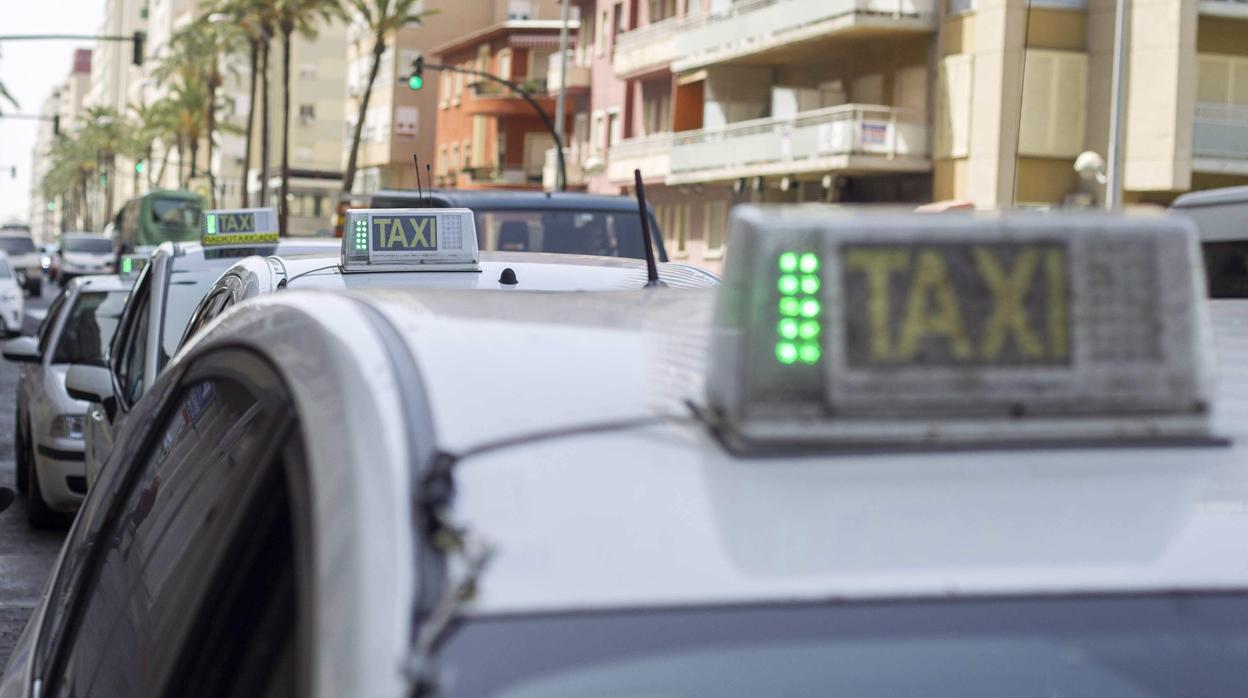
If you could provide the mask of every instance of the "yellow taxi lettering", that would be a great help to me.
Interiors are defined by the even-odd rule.
[[[411,240],[410,246],[420,248],[436,248],[436,223],[431,224],[435,219],[428,217],[412,220],[413,230],[413,236]]]
[[[1034,248],[1026,248],[1018,254],[1012,269],[1007,273],[992,251],[983,247],[975,247],[972,252],[977,267],[995,306],[986,324],[981,347],[981,355],[986,359],[998,359],[1008,338],[1013,334],[1021,354],[1028,358],[1038,358],[1044,356],[1044,346],[1031,327],[1024,303],[1025,298],[1039,263],[1039,251]]]
[[[927,248],[918,254],[903,316],[897,350],[897,358],[904,360],[912,359],[917,356],[921,340],[929,336],[943,336],[948,343],[951,354],[958,359],[966,359],[972,355],[972,346],[967,336],[961,312],[944,260],[938,251]]]
[[[1053,359],[1065,359],[1069,351],[1069,343],[1067,333],[1066,284],[1064,251],[1060,249],[1050,249],[1045,256],[1045,266],[1047,293],[1049,352]]]
[[[847,252],[845,263],[848,270],[862,270],[866,274],[870,345],[871,358],[877,360],[889,359],[891,352],[891,340],[889,322],[891,302],[889,288],[890,275],[894,272],[904,270],[909,261],[909,251],[893,248],[854,248]]]

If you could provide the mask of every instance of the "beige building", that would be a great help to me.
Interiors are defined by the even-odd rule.
[[[90,83],[87,99],[88,106],[110,108],[123,117],[132,117],[129,110],[132,85],[142,79],[143,72],[141,67],[134,65],[133,43],[117,41],[98,41],[94,47]],[[135,31],[146,31],[148,14],[145,0],[105,0],[104,19],[98,31],[99,35],[116,36],[132,36]],[[129,198],[141,191],[145,186],[142,175],[135,172],[135,161],[118,156],[115,165],[115,176],[109,184],[113,189],[114,208],[119,208]],[[150,47],[145,46],[145,53],[150,54]]]
[[[65,81],[54,88],[41,106],[40,115],[46,118],[40,124],[32,156],[32,186],[29,219],[33,237],[42,242],[52,242],[62,232],[88,227],[99,230],[106,220],[101,219],[99,202],[93,199],[90,207],[76,195],[61,196],[54,200],[45,199],[42,192],[42,181],[48,170],[49,161],[46,156],[55,139],[54,125],[63,133],[72,133],[81,126],[92,76],[92,49],[75,49],[71,70]]]

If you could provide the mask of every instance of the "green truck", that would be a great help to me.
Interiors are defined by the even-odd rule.
[[[115,216],[113,223],[113,250],[120,270],[123,257],[141,257],[145,259],[156,246],[167,241],[191,241],[199,239],[203,200],[201,196],[192,192],[180,190],[154,190],[146,194],[128,201]]]

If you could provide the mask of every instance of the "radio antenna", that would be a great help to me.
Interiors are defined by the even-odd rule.
[[[421,186],[421,178],[418,155],[413,152],[413,156],[415,167],[416,179],[416,183],[418,194],[418,205],[423,205],[423,194]]]
[[[647,282],[646,287],[660,287],[664,286],[659,277],[654,247],[654,243],[651,231],[648,207],[646,201],[644,186],[640,169],[634,169],[636,194],[639,210],[647,271]]]
[[[428,207],[433,208],[432,191],[432,186],[433,184],[430,164],[426,162],[426,181],[428,184],[427,191],[428,203]]]

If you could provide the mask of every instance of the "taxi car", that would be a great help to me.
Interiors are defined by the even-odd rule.
[[[37,298],[41,296],[43,278],[40,252],[33,241],[29,227],[19,224],[7,224],[0,227],[0,249],[8,255],[10,264],[15,271],[22,286],[29,295]]]
[[[19,363],[14,431],[16,484],[19,492],[26,495],[28,520],[33,527],[46,527],[63,523],[65,513],[76,511],[86,491],[83,450],[83,423],[87,405],[67,394],[64,378],[70,365],[102,362],[125,303],[129,286],[116,276],[90,276],[71,281],[51,304],[35,337],[22,337],[8,341],[3,348],[3,358]]]
[[[4,675],[0,698],[34,695],[573,696],[1231,696],[1248,684],[1248,419],[1248,307],[1205,300],[1194,232],[1182,221],[1081,215],[974,217],[828,215],[744,209],[734,213],[734,247],[721,289],[659,289],[603,294],[487,294],[425,289],[276,293],[236,307],[192,340],[151,389],[89,497]]]
[[[13,336],[21,333],[24,310],[24,294],[15,272],[9,263],[6,252],[0,251],[0,334],[7,336]]]
[[[115,271],[112,240],[105,235],[82,233],[66,233],[61,236],[60,244],[55,254],[56,260],[53,267],[56,271],[55,281],[61,285],[78,276],[85,275],[110,273]]]
[[[226,271],[205,294],[187,325],[184,342],[232,306],[247,299],[285,289],[356,289],[397,287],[489,290],[510,292],[543,291],[557,292],[638,289],[650,281],[645,261],[597,256],[524,252],[479,252],[477,245],[478,236],[469,232],[454,238],[455,248],[444,234],[440,243],[429,245],[415,234],[414,221],[428,220],[441,222],[444,230],[453,223],[471,232],[478,216],[464,209],[362,209],[349,212],[348,225],[353,234],[345,238],[338,253],[256,256],[245,258]],[[694,266],[664,262],[655,264],[659,283],[673,287],[704,287],[718,285],[718,276]],[[412,234],[399,237],[391,234],[394,223],[411,227]],[[387,265],[368,264],[371,256],[387,257]],[[368,255],[352,254],[356,245]]]
[[[111,343],[107,365],[86,363],[70,367],[66,374],[69,392],[91,403],[85,427],[86,454],[85,459],[88,485],[93,481],[98,467],[113,446],[117,423],[124,420],[175,352],[193,311],[205,293],[223,272],[243,255],[310,252],[338,249],[338,240],[277,238],[276,218],[271,209],[253,209],[261,228],[269,228],[261,236],[239,244],[205,245],[201,242],[162,243],[136,275],[127,257],[122,259],[122,270],[128,279],[133,274],[133,290],[124,310],[120,326]]]

